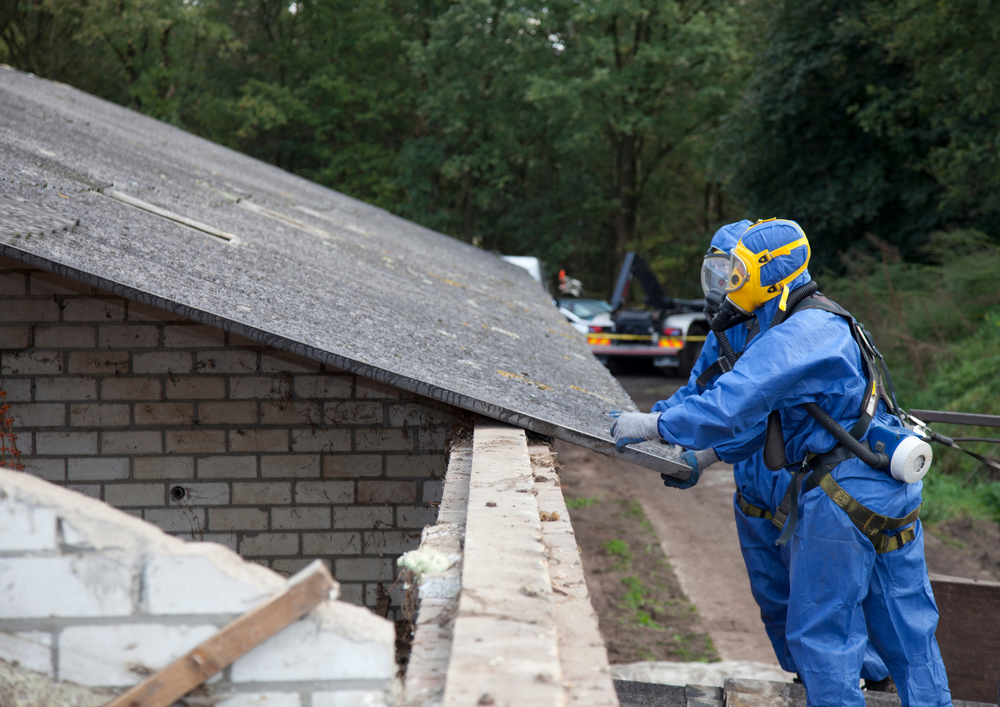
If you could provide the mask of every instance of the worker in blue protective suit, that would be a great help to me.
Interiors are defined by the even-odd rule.
[[[761,448],[765,422],[760,422],[756,433],[744,434],[746,448],[737,440],[727,442],[712,449],[695,452],[687,451],[682,455],[692,470],[692,476],[685,481],[663,474],[665,485],[680,488],[688,488],[696,483],[702,470],[719,460],[733,463],[736,491],[733,501],[738,536],[754,599],[760,608],[761,617],[779,663],[784,670],[795,674],[797,670],[785,637],[786,619],[789,590],[789,555],[787,546],[776,545],[781,529],[772,522],[792,477],[782,470],[770,471],[764,464]],[[701,279],[703,291],[707,296],[713,290],[723,290],[729,279],[730,254],[744,232],[754,224],[745,220],[724,226],[717,231],[704,258]],[[714,332],[710,332],[687,384],[668,399],[655,403],[651,412],[661,412],[680,404],[688,397],[711,389],[720,372],[718,362],[721,356]],[[867,690],[895,689],[887,668],[869,644],[861,671]],[[741,353],[754,342],[760,330],[754,318],[725,332],[734,350]],[[801,277],[808,280],[807,269]]]
[[[655,438],[698,451],[761,443],[760,425],[765,424],[763,448],[772,468],[791,477],[787,499],[791,506],[780,541],[788,543],[789,593],[785,634],[789,652],[805,685],[810,705],[865,705],[858,684],[869,639],[890,670],[903,705],[951,705],[947,679],[934,633],[938,616],[924,561],[922,528],[918,518],[922,483],[906,483],[862,461],[832,434],[822,417],[866,440],[873,426],[902,427],[876,382],[855,336],[854,322],[821,302],[798,309],[798,290],[808,283],[809,242],[796,222],[771,219],[747,229],[732,252],[729,290],[712,323],[717,333],[756,317],[761,332],[729,371],[719,375],[710,389],[657,413],[624,413],[611,428],[617,446]]]

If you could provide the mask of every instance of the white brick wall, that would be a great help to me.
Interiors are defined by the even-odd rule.
[[[430,401],[135,302],[131,302],[0,257],[0,388],[6,391],[26,471],[134,513],[183,539],[218,541],[282,573],[313,557],[323,558],[345,584],[344,595],[368,602],[379,582],[392,584],[394,573],[383,570],[408,543],[404,535],[433,520],[445,466],[444,446],[458,412]],[[376,540],[371,532],[402,532]]]
[[[283,588],[287,582],[278,574],[211,543],[186,543],[110,506],[25,474],[0,468],[0,659],[49,676],[87,686],[122,687],[132,685],[186,653],[231,620]],[[251,651],[210,681],[218,704],[233,707],[259,707],[319,705],[388,705],[397,689],[394,627],[368,610],[331,599]],[[271,534],[281,541],[298,535]]]

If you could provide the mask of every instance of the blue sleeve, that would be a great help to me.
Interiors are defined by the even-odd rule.
[[[697,384],[697,379],[706,368],[714,363],[719,357],[717,341],[714,332],[709,332],[704,343],[700,356],[692,370],[686,385],[678,390],[668,399],[659,401],[653,405],[651,412],[660,412],[681,404],[687,397],[700,395],[701,390]]]
[[[731,371],[718,377],[712,388],[697,396],[689,396],[682,403],[662,412],[658,430],[665,441],[691,449],[721,448],[732,453],[751,452],[763,443],[763,432],[769,411],[797,406],[805,402],[817,402],[836,419],[857,418],[859,402],[865,386],[858,350],[845,321],[837,316],[816,309],[797,314],[780,326],[769,330],[743,355]],[[817,451],[828,442],[827,448],[833,448],[833,437],[814,424],[811,429],[803,409],[800,419],[808,430],[801,443],[815,442],[813,435],[825,436],[819,444],[810,444]]]

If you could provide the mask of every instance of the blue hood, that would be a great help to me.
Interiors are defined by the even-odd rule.
[[[765,250],[775,250],[802,237],[805,233],[796,222],[782,219],[768,221],[754,226],[744,233],[742,238],[744,245],[755,254]],[[787,255],[778,257],[761,267],[761,284],[766,286],[778,282],[796,270],[806,262],[808,249],[800,246]],[[781,297],[774,297],[758,309],[754,313],[760,323],[761,333],[767,330],[778,309]],[[793,291],[812,280],[807,268],[788,285]]]
[[[753,225],[751,221],[747,220],[737,222],[726,225],[717,230],[713,237],[710,245],[726,253],[730,253],[746,230]]]

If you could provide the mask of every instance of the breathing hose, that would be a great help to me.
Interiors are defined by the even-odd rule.
[[[878,469],[887,469],[890,465],[890,459],[888,455],[875,452],[855,438],[843,427],[823,410],[818,404],[810,402],[801,404],[811,416],[841,444],[845,446],[864,463]]]
[[[815,281],[811,281],[797,288],[789,294],[784,311],[779,309],[772,320],[771,328],[783,322],[794,310],[797,305],[804,299],[810,296],[818,291],[818,285]]]

